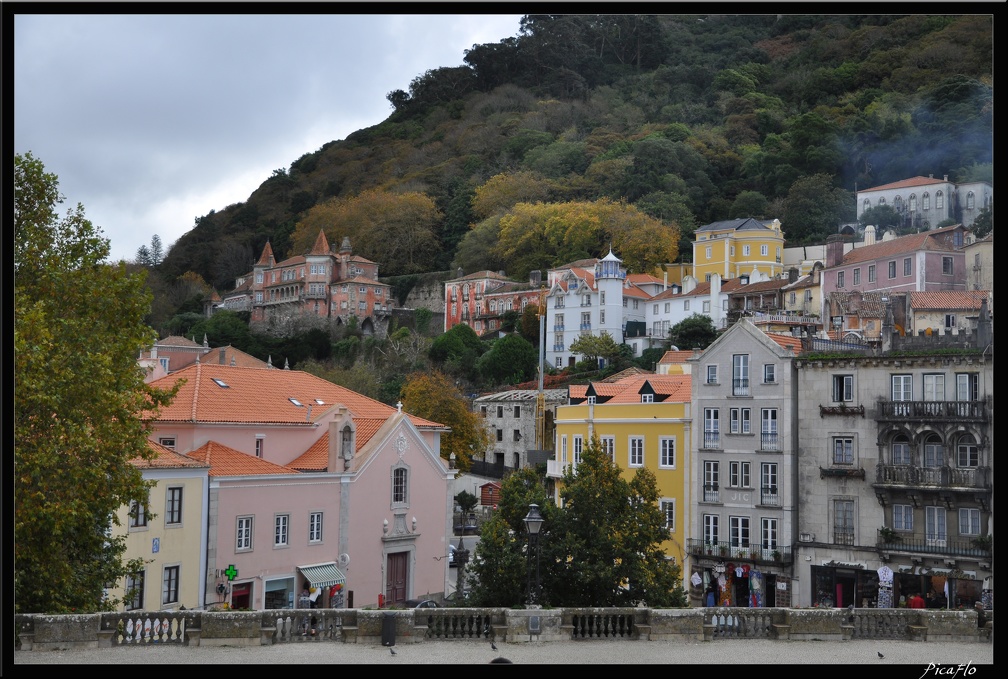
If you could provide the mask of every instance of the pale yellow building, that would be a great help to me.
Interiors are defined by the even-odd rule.
[[[709,281],[713,273],[726,280],[756,273],[771,279],[783,273],[782,254],[785,242],[779,219],[759,220],[747,218],[715,222],[696,229],[693,247],[693,274],[698,281]]]
[[[141,469],[145,480],[154,482],[147,505],[124,506],[118,511],[119,525],[113,527],[113,535],[125,535],[126,543],[125,561],[140,557],[144,562],[143,569],[119,582],[115,588],[108,591],[109,596],[125,600],[117,607],[118,611],[151,611],[189,609],[201,609],[205,604],[209,485],[209,466],[180,454],[161,444],[149,442],[157,455],[151,460],[134,459],[132,463]]]
[[[569,405],[557,406],[555,425],[555,459],[548,462],[547,475],[559,482],[566,467],[579,464],[582,453],[593,437],[597,436],[602,447],[622,470],[625,478],[630,481],[638,468],[648,468],[655,474],[668,530],[668,538],[661,547],[680,566],[684,563],[686,542],[691,519],[688,486],[691,438],[691,376],[687,374],[637,374],[612,382],[593,382],[587,385],[570,385],[569,390]],[[553,500],[559,504],[559,489]]]

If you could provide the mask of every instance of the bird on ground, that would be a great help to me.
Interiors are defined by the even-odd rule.
[[[884,656],[881,652],[877,652],[879,658],[884,658]]]
[[[498,649],[494,642],[492,640],[491,642],[491,646],[492,650],[497,651]]]
[[[393,647],[392,649],[390,646],[390,649],[391,655],[396,655],[396,652]]]

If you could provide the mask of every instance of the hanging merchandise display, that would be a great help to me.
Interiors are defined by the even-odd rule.
[[[720,606],[732,606],[732,587],[734,579],[734,571],[730,564],[728,569],[727,567],[725,574],[719,578],[719,584],[721,588],[719,603]]]
[[[761,572],[757,570],[752,570],[749,576],[750,582],[750,607],[764,607],[764,597],[763,576]]]
[[[893,570],[884,564],[878,570],[879,584],[877,606],[879,608],[893,608]]]

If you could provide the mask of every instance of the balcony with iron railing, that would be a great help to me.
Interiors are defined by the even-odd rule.
[[[553,351],[556,352],[561,352],[565,351],[565,348],[563,344],[554,344],[553,347]]]
[[[853,546],[855,543],[855,535],[853,529],[845,529],[834,529],[832,543],[838,545]]]
[[[700,538],[691,538],[686,541],[686,550],[691,556],[698,557],[708,556],[729,559],[736,561],[751,561],[756,563],[790,565],[794,556],[790,545],[782,545],[768,546],[753,544],[745,545],[733,544],[729,541],[710,541]]]
[[[877,402],[876,421],[881,422],[924,422],[947,421],[965,424],[969,423],[986,424],[989,419],[989,411],[986,401],[893,401],[880,398]]]
[[[761,432],[760,441],[761,451],[777,452],[781,452],[781,441],[778,432]]]
[[[581,323],[580,326],[580,330],[583,331],[590,331],[591,329],[591,323],[589,322],[587,323]]]
[[[555,324],[553,327],[553,331],[556,332],[564,332],[565,330],[565,325],[561,324]]]
[[[888,486],[895,488],[930,488],[948,490],[960,489],[965,492],[973,492],[977,490],[992,491],[991,468],[986,466],[964,468],[947,466],[924,467],[901,465],[877,464],[875,485]]]
[[[938,538],[929,538],[908,533],[901,534],[889,529],[878,529],[877,534],[877,547],[882,554],[889,555],[895,554],[908,555],[925,555],[941,557],[971,557],[985,559],[990,559],[992,555],[992,542],[988,537],[964,538],[957,540],[950,540],[946,537]]]
[[[719,486],[716,484],[703,484],[703,497],[702,502],[709,503],[720,503]]]
[[[720,435],[718,431],[704,431],[702,435],[702,449],[717,450],[721,449]]]
[[[734,378],[733,381],[732,396],[750,396],[750,391],[749,378]]]
[[[760,489],[760,504],[763,506],[768,506],[779,507],[781,504],[781,499],[777,487],[773,486]]]

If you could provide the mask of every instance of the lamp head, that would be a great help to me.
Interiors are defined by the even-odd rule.
[[[534,504],[529,504],[529,512],[523,520],[530,535],[536,535],[540,532],[544,519],[540,513],[538,505]]]

